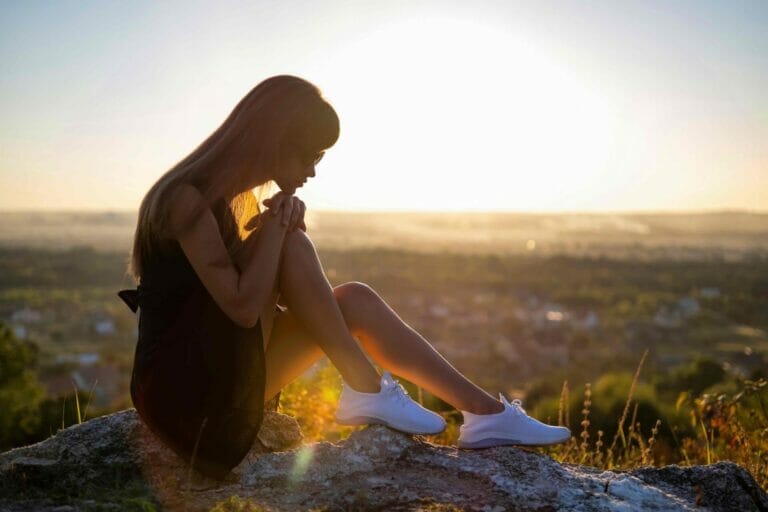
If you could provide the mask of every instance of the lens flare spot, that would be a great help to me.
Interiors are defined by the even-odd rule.
[[[313,457],[313,445],[305,445],[299,449],[296,455],[295,460],[290,476],[290,481],[295,482],[300,481],[305,473]]]

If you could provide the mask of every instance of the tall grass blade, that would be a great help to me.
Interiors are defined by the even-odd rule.
[[[564,412],[568,406],[568,385],[567,380],[564,380],[560,395],[558,415],[558,425],[562,426],[567,424],[564,422],[566,421]]]
[[[95,379],[90,391],[89,392],[88,399],[85,406],[83,413],[83,420],[85,420],[87,416],[87,413],[88,407],[90,403],[93,392],[98,381],[99,380]]]
[[[75,400],[77,419],[78,424],[82,423],[81,411],[80,410],[79,400],[78,389],[74,381],[72,381],[73,389],[74,387],[75,396]]]
[[[648,354],[649,350],[646,349],[643,354],[637,368],[633,378],[623,412],[618,424],[618,428],[611,444],[610,450],[613,451],[619,438],[621,438],[623,446],[626,450],[627,442],[623,430],[625,421],[626,421],[631,401],[634,393],[641,369]]]
[[[707,464],[711,464],[711,456],[709,436],[705,425],[703,419],[700,419],[700,423],[704,436],[706,451],[707,460]]]

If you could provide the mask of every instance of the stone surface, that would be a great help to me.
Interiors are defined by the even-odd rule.
[[[40,443],[0,454],[0,510],[78,511],[83,510],[205,510],[230,499],[230,510],[471,510],[475,511],[538,510],[610,511],[615,510],[768,510],[768,498],[745,469],[726,461],[706,466],[642,468],[627,472],[602,471],[588,467],[558,463],[547,456],[511,446],[471,451],[430,444],[418,436],[411,436],[380,426],[365,427],[339,443],[301,444],[300,428],[292,418],[273,412],[265,413],[264,426],[252,450],[224,481],[212,481],[189,471],[180,459],[155,439],[131,409],[68,428]],[[240,508],[245,501],[261,508]]]

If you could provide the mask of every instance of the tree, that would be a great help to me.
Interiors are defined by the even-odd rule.
[[[37,347],[33,343],[17,340],[6,324],[0,321],[0,452],[24,444],[34,438],[39,426],[39,405],[44,396],[44,391],[38,380],[34,370],[37,360]]]

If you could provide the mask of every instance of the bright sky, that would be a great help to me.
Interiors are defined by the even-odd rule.
[[[655,210],[768,209],[768,2],[673,0],[553,2],[408,0],[330,2],[249,0],[206,2],[5,2],[0,20],[0,209],[136,209],[149,185],[217,128],[236,104],[259,81],[276,74],[295,74],[318,84],[341,117],[341,138],[317,167],[317,177],[296,192],[311,209],[376,210],[634,211]]]

